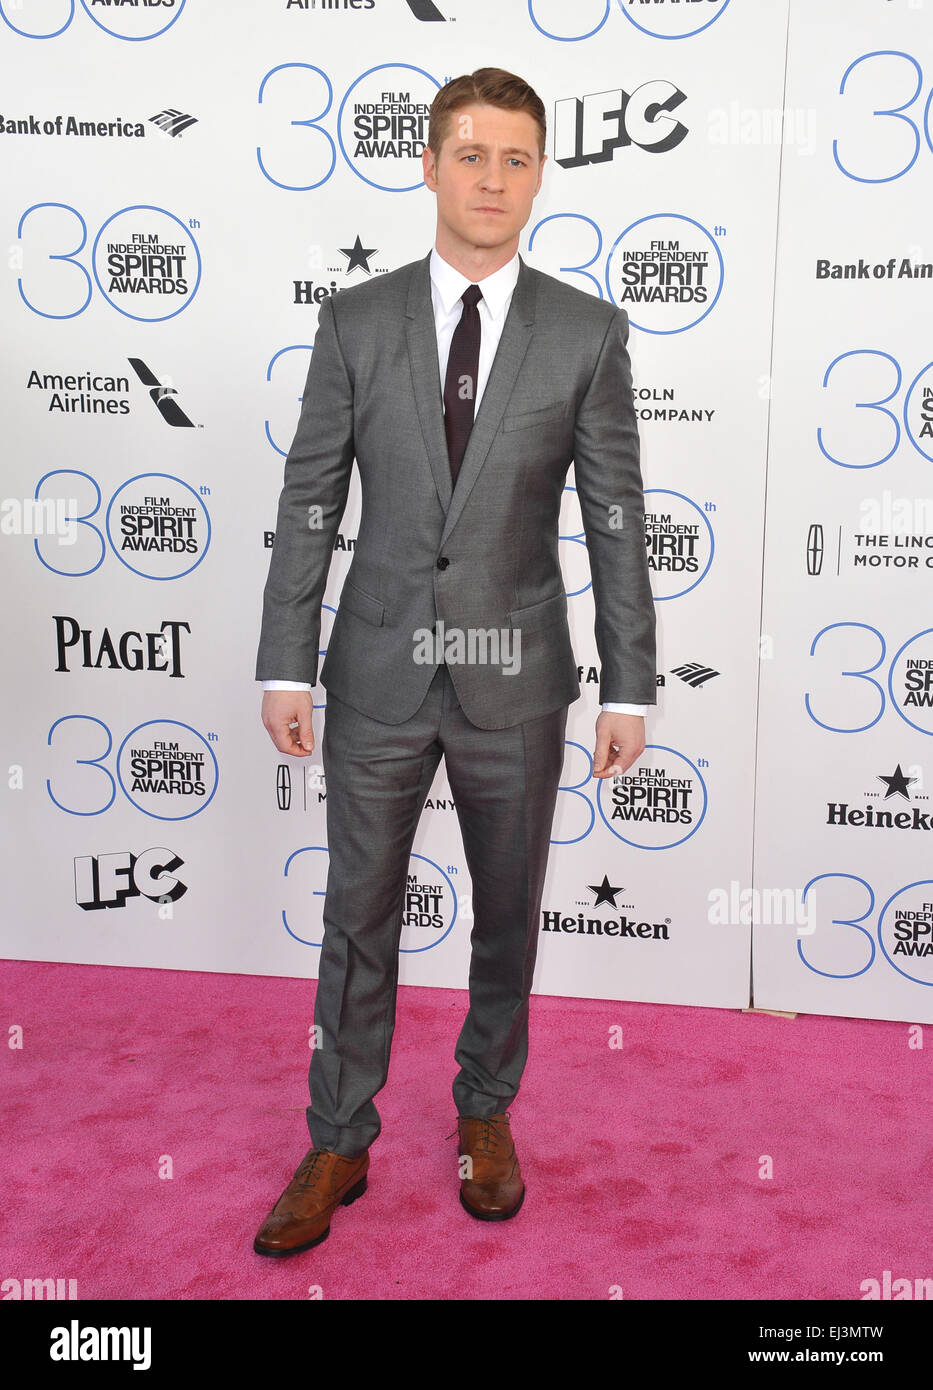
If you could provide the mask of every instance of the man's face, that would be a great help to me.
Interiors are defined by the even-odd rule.
[[[457,109],[449,116],[450,126],[437,160],[429,147],[422,156],[426,186],[437,194],[438,233],[450,246],[493,249],[515,241],[530,217],[533,200],[540,188],[545,159],[539,155],[539,130],[529,113],[476,104]]]

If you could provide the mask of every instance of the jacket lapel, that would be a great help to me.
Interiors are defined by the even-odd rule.
[[[443,391],[439,376],[436,333],[431,295],[429,254],[415,266],[410,280],[406,312],[406,332],[416,406],[425,445],[441,505],[446,514],[450,505],[452,488],[443,414]]]
[[[430,285],[430,254],[415,266],[409,289],[407,309],[407,334],[416,403],[422,431],[439,498],[447,517],[440,543],[447,539],[460,516],[468,496],[487,457],[513,389],[531,337],[534,321],[535,296],[531,273],[521,257],[518,277],[497,349],[457,478],[456,488],[452,488],[443,414],[443,397],[438,368],[437,345]]]

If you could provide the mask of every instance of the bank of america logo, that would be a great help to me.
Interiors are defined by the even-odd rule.
[[[696,688],[703,686],[705,682],[721,674],[712,668],[700,664],[692,661],[673,669],[673,673],[686,683]]]
[[[165,133],[173,137],[179,136],[192,125],[197,123],[197,119],[191,115],[183,113],[176,109],[168,108],[150,118],[151,122],[155,124]]]

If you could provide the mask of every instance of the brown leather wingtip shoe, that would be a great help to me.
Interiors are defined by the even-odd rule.
[[[525,1189],[510,1129],[508,1112],[486,1117],[458,1117],[461,1177],[460,1202],[468,1213],[480,1220],[499,1221],[508,1219],[518,1212],[524,1199]]]
[[[366,1191],[369,1162],[369,1151],[355,1158],[346,1157],[330,1151],[311,1148],[307,1153],[291,1181],[269,1214],[254,1240],[254,1252],[270,1256],[286,1256],[311,1248],[324,1240],[329,1233],[331,1216],[338,1205],[348,1206]]]

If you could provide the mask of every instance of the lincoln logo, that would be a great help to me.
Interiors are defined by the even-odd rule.
[[[812,576],[816,576],[821,573],[824,549],[824,536],[822,524],[814,523],[809,528],[807,543],[807,573]]]

